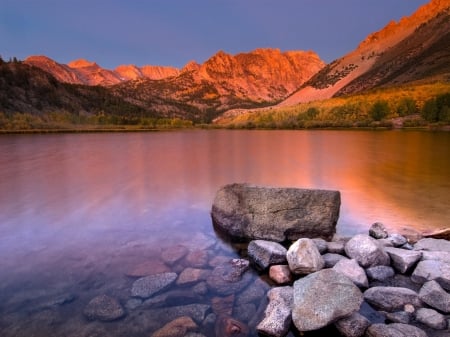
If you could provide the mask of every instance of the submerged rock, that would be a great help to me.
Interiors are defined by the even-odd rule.
[[[144,299],[150,297],[155,294],[165,289],[175,282],[177,278],[177,274],[169,272],[167,273],[162,273],[148,276],[140,278],[133,283],[131,291],[131,295],[134,297],[139,297]]]
[[[249,261],[242,259],[233,259],[226,264],[218,266],[213,270],[206,280],[209,289],[221,295],[230,295],[243,289],[251,282],[252,278],[251,274],[247,271],[249,268]]]
[[[325,269],[309,275],[294,282],[294,302],[292,316],[293,322],[299,331],[307,331],[316,330],[358,311],[363,300],[362,294],[358,287],[349,279],[345,276],[331,269]]]
[[[94,298],[88,303],[83,312],[86,317],[91,320],[112,321],[119,319],[125,315],[125,311],[117,300],[113,298],[106,295],[101,295]]]
[[[158,330],[151,335],[153,337],[184,337],[188,332],[193,331],[197,329],[197,325],[190,317],[186,316],[182,316],[168,323]]]
[[[303,237],[314,238],[319,237],[325,239],[331,239],[334,233],[339,214],[340,202],[340,193],[336,191],[299,189],[295,188],[279,188],[259,187],[246,184],[232,184],[222,187],[217,193],[213,203],[211,215],[216,228],[233,238],[249,240],[260,239],[281,242],[288,240],[296,240]]]

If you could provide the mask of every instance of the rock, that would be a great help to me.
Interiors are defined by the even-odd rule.
[[[270,267],[269,272],[269,276],[271,280],[280,285],[290,283],[293,281],[293,278],[288,265],[274,265]]]
[[[204,250],[193,250],[187,254],[185,258],[184,263],[187,267],[196,268],[203,268],[207,266],[208,264],[209,256],[208,251]]]
[[[412,228],[408,227],[401,227],[403,228],[399,228],[399,234],[403,235],[407,240],[410,244],[414,244],[424,237],[423,236],[422,233]]]
[[[399,248],[401,248],[407,250],[414,250],[414,246],[409,243],[406,243]]]
[[[249,268],[249,261],[242,259],[233,259],[226,264],[215,267],[206,280],[209,289],[221,295],[228,295],[239,291],[243,289],[251,282],[252,278],[251,273],[246,272]]]
[[[432,309],[424,308],[419,308],[416,312],[416,320],[434,329],[441,330],[446,329],[447,327],[447,321],[445,317],[443,315]]]
[[[143,316],[145,320],[150,320],[157,323],[161,326],[183,316],[187,316],[194,320],[197,324],[201,324],[204,320],[206,316],[206,313],[212,308],[208,305],[204,304],[190,304],[186,305],[167,307],[156,309],[150,309],[141,312],[146,314]]]
[[[106,295],[99,295],[91,300],[84,309],[83,313],[88,319],[92,320],[109,321],[113,321],[118,319],[124,316],[125,312],[124,310],[117,300],[113,298]]]
[[[171,247],[165,249],[161,254],[161,258],[166,264],[171,265],[175,264],[177,262],[183,258],[188,253],[188,249],[185,246],[179,245]]]
[[[287,250],[279,243],[262,240],[254,240],[249,243],[248,248],[248,254],[250,261],[257,265],[260,269],[265,270],[271,265],[275,264],[284,263],[286,262],[286,256]]]
[[[219,316],[216,321],[215,330],[215,337],[244,337],[248,335],[249,331],[248,327],[245,324],[230,317],[224,316]]]
[[[350,315],[359,309],[362,301],[362,294],[352,281],[345,276],[331,269],[325,269],[309,275],[294,282],[294,302],[292,314],[292,318],[295,325],[299,331],[307,331],[319,329],[342,318]]]
[[[327,242],[327,252],[330,253],[341,254],[345,254],[345,244],[342,242]]]
[[[317,238],[313,238],[312,240],[316,246],[320,254],[323,254],[327,252],[327,241],[323,240],[325,239]]]
[[[219,189],[214,200],[211,213],[215,228],[234,238],[250,240],[260,239],[278,242],[289,240],[293,241],[303,237],[314,238],[318,237],[328,240],[333,236],[338,218],[340,205],[340,193],[336,191],[298,189],[294,188],[272,188],[252,186],[247,184],[230,184]]]
[[[211,300],[211,306],[214,313],[218,316],[231,316],[233,312],[233,308],[235,299],[235,295],[234,294],[223,297],[213,297]]]
[[[168,323],[158,330],[151,335],[153,337],[185,337],[186,333],[197,329],[197,325],[191,318],[186,316],[182,316]]]
[[[231,260],[230,256],[217,255],[219,256],[215,256],[209,260],[208,265],[213,268],[214,268],[221,265],[227,264]]]
[[[409,324],[411,319],[411,314],[405,311],[398,311],[396,312],[391,313],[387,312],[385,313],[386,319],[394,323],[396,323]]]
[[[352,259],[351,260],[341,259],[332,269],[348,277],[353,283],[359,287],[368,288],[368,280],[364,269],[360,267],[356,260]]]
[[[429,238],[440,239],[449,240],[450,242],[450,228],[442,228],[444,229],[437,230],[433,232],[426,233],[425,232],[424,237]]]
[[[152,275],[137,279],[132,285],[131,294],[133,297],[148,298],[157,293],[169,287],[173,283],[174,283],[177,277],[176,273],[167,272],[169,273],[164,273]]]
[[[233,310],[233,314],[234,316],[239,318],[240,320],[244,322],[248,322],[252,320],[256,313],[257,309],[256,305],[252,303],[246,303],[239,306],[236,306]]]
[[[256,278],[256,280],[250,284],[237,296],[236,303],[239,306],[248,303],[253,303],[258,304],[262,299],[266,299],[266,293],[270,290],[270,286],[262,280],[260,278]]]
[[[399,247],[404,245],[407,243],[407,239],[403,236],[397,233],[392,233],[394,234],[390,234],[387,238],[393,245],[395,247]]]
[[[356,312],[351,315],[347,317],[341,319],[335,322],[335,326],[341,334],[346,337],[358,337],[363,336],[366,330],[370,324],[369,320],[357,312]]]
[[[394,270],[392,267],[388,266],[377,266],[369,268],[366,269],[366,273],[368,277],[370,280],[379,281],[385,281],[390,278],[392,278],[395,274]]]
[[[125,272],[126,275],[132,277],[142,277],[167,272],[171,271],[170,270],[162,261],[154,259],[152,259],[138,264],[134,266],[129,270]]]
[[[359,313],[368,319],[371,323],[372,324],[381,323],[385,323],[386,319],[385,320],[385,315],[375,309],[365,301],[363,301],[360,307],[359,312]]]
[[[330,268],[334,266],[337,262],[344,259],[345,260],[349,259],[339,254],[329,253],[325,253],[327,254],[322,255],[322,257],[324,261],[324,267],[326,268]]]
[[[417,250],[437,251],[441,251],[450,252],[450,241],[449,241],[442,239],[425,238],[420,240],[414,245],[414,249]]]
[[[132,298],[128,300],[125,305],[126,309],[131,310],[133,310],[137,308],[142,305],[143,301],[140,299],[136,298]]]
[[[293,243],[289,248],[286,255],[289,267],[293,273],[298,274],[308,274],[320,270],[324,267],[324,263],[323,259],[318,250],[316,246],[312,240],[307,238],[302,238]]]
[[[369,327],[366,332],[366,337],[427,337],[427,334],[422,330],[414,326],[405,324],[397,323],[393,323],[388,325],[384,324],[374,324]]]
[[[450,264],[441,261],[431,260],[427,260],[419,262],[411,276],[412,281],[418,283],[424,283],[427,281],[436,280],[445,290],[450,290]]]
[[[385,252],[383,247],[373,238],[363,234],[358,234],[348,241],[345,247],[345,251],[347,255],[351,258],[355,259],[361,266],[366,268],[375,266],[380,265],[389,265],[390,261],[388,254]]]
[[[430,251],[421,251],[422,254],[421,259],[422,260],[435,260],[444,262],[450,264],[450,252]]]
[[[190,267],[183,270],[176,281],[176,284],[181,285],[187,285],[197,283],[206,280],[209,275],[211,272],[210,270],[191,268]]]
[[[207,294],[208,290],[208,288],[206,284],[206,282],[201,282],[192,287],[192,291],[193,293],[201,296]]]
[[[398,248],[386,247],[385,250],[390,257],[392,266],[399,272],[404,274],[414,266],[416,262],[420,259],[422,255],[420,251],[412,251]]]
[[[374,238],[377,239],[384,239],[388,237],[388,232],[384,225],[382,223],[378,222],[372,224],[369,230],[369,235]]]
[[[287,333],[290,327],[292,319],[291,313],[293,301],[293,287],[277,287],[270,290],[267,295],[269,299],[269,303],[265,311],[265,317],[257,326],[257,331],[265,335],[277,337],[284,337]]]
[[[419,298],[425,303],[432,307],[441,311],[445,313],[450,313],[450,294],[445,291],[436,281],[432,280],[425,283],[422,287],[419,292]]]
[[[421,302],[419,298],[417,293],[412,290],[406,288],[396,287],[373,287],[364,291],[364,298],[368,303],[381,310],[390,312],[397,311],[403,309],[406,304],[411,304],[417,307],[421,307]]]

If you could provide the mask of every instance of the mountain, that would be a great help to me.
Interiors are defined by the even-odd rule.
[[[282,52],[278,49],[258,49],[251,52],[232,55],[220,51],[202,64],[190,62],[183,68],[177,76],[168,77],[157,81],[146,79],[124,82],[110,88],[115,94],[134,104],[157,111],[167,117],[182,117],[187,109],[196,115],[199,120],[208,122],[223,111],[234,108],[251,108],[273,104],[278,102],[297,89],[325,65],[316,53],[309,51],[294,51]],[[161,99],[167,103],[162,104]]]
[[[148,66],[138,67],[134,65],[122,65],[113,70],[104,69],[97,64],[83,59],[78,59],[67,64],[60,64],[45,56],[31,56],[24,60],[24,64],[29,64],[39,68],[53,75],[59,81],[72,84],[95,85],[108,86],[131,80],[141,79],[144,78],[157,80],[178,75],[179,69],[173,67],[153,66]]]
[[[444,80],[448,81],[450,77],[450,4],[448,0],[433,0],[419,8],[412,16],[403,18],[398,22],[391,22],[381,30],[370,35],[353,51],[329,64],[315,75],[297,91],[279,105],[288,106],[311,101],[325,99],[346,94],[353,94],[374,88],[409,83],[417,81]]]

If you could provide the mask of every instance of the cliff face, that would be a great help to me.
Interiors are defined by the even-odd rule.
[[[370,35],[353,51],[328,65],[315,75],[300,89],[279,105],[292,105],[300,103],[329,98],[336,95],[356,93],[379,86],[396,84],[428,79],[438,73],[442,76],[449,73],[447,65],[449,58],[449,38],[450,26],[449,13],[450,3],[446,0],[433,0],[421,7],[410,17],[403,18],[398,22],[391,22],[381,30]]]

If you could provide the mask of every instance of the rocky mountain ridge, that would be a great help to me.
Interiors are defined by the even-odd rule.
[[[286,106],[329,98],[338,95],[355,93],[380,86],[398,84],[426,79],[438,74],[445,79],[449,78],[450,70],[447,65],[450,57],[450,33],[450,2],[443,0],[433,0],[421,7],[412,16],[403,18],[398,22],[391,22],[381,30],[371,34],[353,51],[329,64],[314,76],[297,91],[279,105]]]

